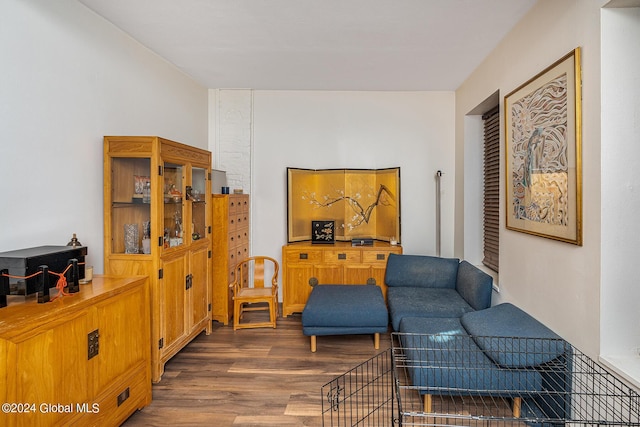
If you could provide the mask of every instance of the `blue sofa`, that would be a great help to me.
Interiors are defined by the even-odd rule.
[[[387,286],[387,302],[393,331],[399,330],[401,320],[406,317],[449,318],[459,318],[466,313],[489,308],[491,304],[493,278],[466,261],[461,262],[457,259],[415,255],[389,254],[385,276],[385,282]]]
[[[388,259],[385,281],[388,287],[387,298],[391,324],[403,353],[405,368],[412,384],[424,398],[424,412],[431,412],[431,396],[452,393],[467,395],[484,395],[512,399],[514,416],[520,418],[522,408],[525,413],[532,408],[541,408],[544,413],[564,413],[567,409],[561,397],[551,399],[540,397],[550,395],[561,396],[565,391],[560,388],[552,393],[547,391],[567,382],[559,381],[547,366],[567,363],[570,356],[567,343],[541,323],[514,305],[506,303],[491,307],[492,278],[466,261],[456,259],[414,255],[401,255],[391,254]]]

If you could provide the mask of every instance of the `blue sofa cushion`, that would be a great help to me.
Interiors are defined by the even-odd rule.
[[[502,368],[494,364],[477,345],[464,329],[459,318],[420,318],[406,317],[400,323],[400,337],[406,361],[400,363],[405,366],[413,386],[417,388],[420,394],[448,394],[453,390],[457,393],[472,395],[519,396],[524,393],[542,390],[542,376],[537,370],[508,369]]]
[[[463,260],[459,265],[457,276],[456,289],[469,304],[476,310],[482,310],[490,307],[491,301],[493,282],[493,278],[468,262]]]
[[[468,336],[468,334],[462,325],[459,317],[443,318],[406,317],[401,320],[398,330],[401,334],[416,334],[425,335],[425,341],[423,346],[418,345],[418,347],[434,347],[430,344],[434,342],[448,340],[447,335],[461,335]],[[440,334],[440,337],[434,337],[435,334]]]
[[[459,317],[468,312],[474,311],[473,309],[460,295],[455,289],[432,288],[416,287],[390,287],[387,291],[387,300],[392,323],[393,330],[398,331],[402,317],[429,317],[436,318]]]
[[[308,335],[325,335],[336,334],[357,333],[365,333],[386,332],[388,325],[388,313],[381,290],[377,285],[319,285],[312,290],[302,313],[303,334]],[[325,331],[319,334],[318,331]]]
[[[410,255],[390,254],[387,261],[385,277],[385,282],[388,287],[413,287],[444,288],[455,289],[456,282],[459,260],[452,258],[445,258],[416,255]]]
[[[461,318],[461,322],[465,329],[471,334],[478,345],[494,363],[506,367],[535,367],[555,359],[567,351],[569,347],[567,343],[547,327],[531,316],[517,307],[509,303],[504,303],[488,309],[464,314]]]

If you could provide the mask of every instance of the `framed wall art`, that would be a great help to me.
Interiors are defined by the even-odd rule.
[[[506,158],[506,228],[582,246],[582,185],[581,150],[581,85],[580,48],[577,48],[504,97]]]
[[[393,239],[400,243],[400,167],[384,169],[313,169],[287,168],[287,202],[288,242],[310,240],[318,242],[312,229],[315,224],[333,222],[333,237],[335,241],[349,241],[355,238],[370,238],[376,240],[389,241]]]

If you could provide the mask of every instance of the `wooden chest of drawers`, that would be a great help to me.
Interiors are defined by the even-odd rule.
[[[213,242],[212,271],[212,319],[227,325],[233,315],[233,304],[229,285],[233,280],[233,268],[240,261],[249,256],[249,194],[213,194],[213,214],[212,218],[213,226],[212,238]]]
[[[386,288],[384,281],[387,260],[390,253],[402,254],[402,246],[392,246],[384,242],[374,242],[374,246],[362,246],[354,247],[348,242],[339,242],[329,245],[320,245],[307,242],[287,244],[282,248],[283,278],[283,315],[286,316],[296,312],[302,312],[313,286],[317,284],[366,284],[374,283],[381,287],[386,299]]]

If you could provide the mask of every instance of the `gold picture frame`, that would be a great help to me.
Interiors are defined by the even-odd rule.
[[[288,243],[312,239],[312,221],[335,221],[334,237],[335,241],[349,241],[355,238],[367,238],[384,241],[396,240],[400,244],[400,167],[381,169],[313,169],[287,168],[287,201]]]
[[[580,48],[577,48],[504,97],[506,181],[505,194],[506,228],[513,230],[582,246],[582,182],[581,147],[581,85]]]

